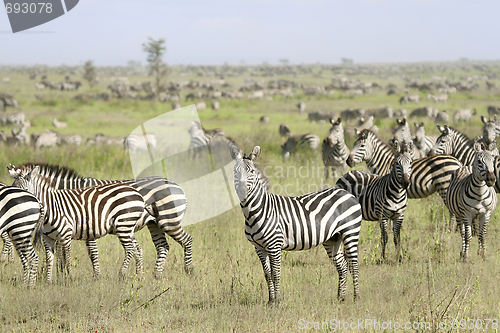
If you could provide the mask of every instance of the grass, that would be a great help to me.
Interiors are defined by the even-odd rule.
[[[355,304],[352,299],[352,280],[349,274],[346,301],[340,304],[336,301],[337,274],[322,247],[303,252],[283,253],[281,279],[283,301],[279,309],[267,307],[267,289],[259,260],[244,234],[244,221],[240,208],[236,207],[204,222],[188,225],[184,228],[193,236],[194,276],[184,274],[183,249],[169,238],[170,248],[162,280],[155,280],[152,276],[156,255],[149,233],[144,229],[135,235],[144,250],[146,272],[141,276],[135,276],[133,264],[124,282],[118,282],[118,271],[123,259],[123,251],[115,236],[98,239],[102,278],[93,282],[90,262],[83,242],[73,241],[73,280],[58,275],[50,286],[44,282],[44,252],[37,248],[40,259],[39,280],[35,289],[29,290],[21,284],[22,271],[19,259],[10,264],[3,264],[0,273],[0,330],[7,332],[169,332],[278,332],[301,331],[301,323],[310,327],[333,319],[348,322],[371,319],[381,322],[431,322],[433,328],[443,320],[499,319],[500,231],[498,209],[493,215],[488,229],[487,256],[483,262],[477,255],[477,239],[473,238],[469,263],[459,262],[461,239],[459,233],[447,231],[448,215],[438,195],[429,198],[410,201],[401,232],[404,261],[397,264],[392,239],[388,245],[388,262],[380,264],[380,231],[376,222],[363,222],[359,248],[361,298]],[[282,162],[278,124],[286,121],[295,134],[312,132],[324,139],[329,129],[328,124],[310,123],[296,112],[295,104],[301,99],[307,103],[307,112],[317,110],[336,112],[348,108],[376,108],[383,104],[399,109],[399,96],[385,96],[385,90],[374,89],[373,94],[348,98],[338,91],[333,96],[316,98],[297,96],[293,100],[253,101],[222,101],[219,113],[207,109],[198,113],[206,128],[221,127],[248,152],[257,144],[263,148],[259,166],[265,168],[275,192],[289,190],[295,196],[319,187],[334,186],[334,179],[324,180],[320,154],[299,153],[286,164]],[[171,110],[170,103],[123,100],[78,102],[71,99],[78,93],[66,92],[36,91],[27,75],[9,74],[11,85],[1,85],[0,90],[14,93],[27,117],[34,125],[28,132],[40,132],[51,127],[50,119],[55,117],[68,123],[68,127],[59,131],[91,137],[100,131],[112,136],[126,135],[146,120]],[[0,156],[0,165],[30,161],[62,164],[75,169],[82,175],[108,179],[133,177],[128,154],[119,148],[65,147],[37,151],[30,147],[3,147]],[[481,89],[470,94],[451,95],[446,106],[437,105],[439,109],[476,108],[479,114],[486,115],[486,106],[500,102],[499,93],[485,90],[482,83]],[[453,125],[473,137],[481,133],[482,123],[477,115],[471,123]],[[395,120],[378,120],[377,125],[384,140],[388,138]],[[393,81],[401,88],[405,84],[399,79],[382,79],[365,75],[358,77],[364,81],[378,81],[383,87]],[[325,85],[329,80],[311,77],[285,78],[296,81]],[[433,122],[426,119],[414,119],[419,123],[423,121],[429,134],[439,133]],[[263,114],[270,117],[270,123],[261,124],[257,121]],[[8,174],[3,172],[0,181],[11,183]],[[64,76],[49,75],[49,80],[60,81]],[[242,82],[240,77],[229,82],[236,87]],[[420,93],[423,105],[435,105],[425,101],[425,93]],[[104,91],[107,83],[102,82],[95,90]],[[149,80],[144,77],[132,77],[130,81]],[[347,137],[347,143],[351,148],[355,138]],[[35,98],[35,94],[44,94],[42,102]],[[197,209],[190,204],[188,211]],[[182,79],[173,75],[172,81]],[[456,78],[464,74],[456,71]]]

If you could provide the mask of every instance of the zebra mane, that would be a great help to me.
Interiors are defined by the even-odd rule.
[[[395,155],[396,155],[396,152],[393,147],[384,141],[375,133],[370,129],[364,129],[363,131],[367,138],[370,135],[376,143],[378,145],[390,151]]]
[[[35,163],[30,162],[22,164],[19,168],[24,169],[32,170],[35,166],[39,166],[40,170],[39,171],[40,176],[47,178],[51,182],[50,186],[55,186],[58,179],[78,180],[82,180],[84,178],[74,170],[70,168],[64,166],[42,163]]]
[[[474,140],[468,137],[467,135],[460,131],[455,128],[451,127],[448,127],[449,129],[454,131],[459,138],[466,141],[469,147],[473,147],[474,145]]]

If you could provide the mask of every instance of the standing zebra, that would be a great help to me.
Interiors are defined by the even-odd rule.
[[[281,146],[282,150],[282,155],[284,162],[298,149],[302,149],[317,150],[319,146],[320,139],[317,135],[309,133],[310,134],[296,135],[292,136],[288,136],[288,140]]]
[[[410,185],[408,189],[408,198],[413,199],[418,199],[428,197],[437,191],[446,205],[446,194],[452,173],[463,165],[455,158],[448,155],[437,155],[414,160],[412,163],[412,172],[410,178]],[[366,130],[358,134],[358,139],[355,143],[347,162],[350,168],[366,160],[369,171],[374,174],[383,175],[390,173],[395,156],[395,150],[379,138],[372,131]],[[450,226],[454,225],[455,218],[453,214],[450,215]]]
[[[345,299],[348,266],[353,276],[354,284],[354,300],[358,297],[359,292],[358,281],[358,249],[359,233],[361,225],[361,208],[357,200],[349,193],[341,189],[324,189],[297,197],[286,197],[270,193],[259,183],[254,163],[261,153],[260,146],[255,146],[250,156],[242,157],[239,148],[231,147],[231,156],[235,160],[234,173],[235,190],[240,200],[240,204],[245,220],[245,233],[247,238],[254,246],[262,264],[269,292],[269,303],[278,305],[281,299],[280,289],[281,250],[291,251],[306,250],[323,244],[329,257],[335,264],[339,275],[338,300]],[[340,249],[343,243],[345,252]]]
[[[474,110],[468,109],[461,109],[457,111],[456,111],[454,115],[454,119],[455,123],[459,122],[460,121],[466,122],[471,121],[473,116],[477,113],[475,109]]]
[[[38,263],[38,257],[33,248],[31,240],[33,232],[38,224],[43,223],[44,213],[43,207],[35,196],[21,189],[1,184],[0,195],[0,225],[0,233],[4,241],[4,251],[1,253],[13,258],[12,249],[14,247],[18,253],[23,266],[23,283],[27,284],[32,288],[36,282]]]
[[[351,171],[342,177],[337,181],[336,186],[350,192],[358,198],[362,211],[363,220],[370,221],[379,221],[381,230],[382,259],[385,259],[385,248],[388,240],[387,231],[387,224],[389,219],[393,221],[394,225],[394,242],[396,249],[396,260],[401,260],[400,239],[400,231],[408,201],[407,189],[410,184],[413,145],[412,141],[405,142],[402,149],[398,141],[394,140],[393,148],[396,152],[390,173],[383,176],[378,176],[360,171]]]
[[[185,271],[190,274],[193,270],[192,257],[192,236],[182,228],[181,223],[187,208],[187,201],[183,189],[176,183],[168,179],[159,177],[148,177],[125,180],[103,180],[81,176],[73,170],[61,166],[45,165],[41,164],[39,168],[39,174],[52,180],[53,187],[59,189],[76,189],[99,185],[115,183],[121,183],[129,185],[139,191],[144,198],[147,205],[155,205],[158,210],[158,216],[154,217],[145,211],[135,228],[135,233],[147,225],[157,252],[157,259],[154,274],[155,278],[160,278],[163,271],[169,249],[169,245],[165,237],[165,233],[171,237],[184,248]],[[98,262],[96,241],[87,241],[88,252],[96,254],[94,262]],[[25,174],[31,171],[36,165],[27,163],[19,167],[20,173]],[[134,241],[140,255],[142,251],[139,244]],[[263,175],[263,183],[269,183]]]
[[[413,140],[415,146],[420,152],[420,156],[423,157],[427,156],[428,153],[432,148],[436,142],[438,136],[434,135],[430,136],[426,135],[425,132],[424,124],[422,121],[420,124],[414,123],[415,129],[415,136]]]
[[[429,153],[429,156],[444,154],[452,155],[456,158],[465,166],[469,166],[473,163],[476,153],[473,147],[474,142],[465,135],[457,130],[446,125],[442,127],[438,124],[437,127],[441,133],[432,149]],[[496,149],[496,141],[495,143],[491,143],[486,147],[490,152],[490,153]]]
[[[10,167],[9,173],[15,179],[14,186],[20,187],[35,195],[44,206],[46,211],[43,225],[37,232],[43,233],[43,240],[46,252],[47,268],[47,282],[51,282],[54,253],[54,244],[56,240],[62,243],[64,264],[67,272],[71,277],[71,239],[93,241],[108,234],[116,234],[125,250],[125,257],[119,274],[120,280],[124,277],[131,259],[136,252],[133,240],[134,229],[145,209],[152,215],[156,215],[153,211],[155,207],[145,206],[144,199],[138,191],[127,185],[121,184],[111,184],[89,187],[83,189],[61,190],[52,188],[52,180],[39,174],[39,167],[35,166],[28,174]],[[95,257],[93,253],[89,253],[93,264],[95,277],[99,275],[99,268],[94,261]]]
[[[190,142],[189,149],[193,151],[193,159],[196,158],[196,155],[200,154],[203,149],[208,145],[210,138],[205,133],[200,123],[193,121],[189,130],[190,137]]]
[[[476,138],[475,137],[475,141],[482,143],[488,148],[491,144],[492,150],[491,148],[490,153],[494,156],[498,156],[499,152],[496,144],[497,128],[497,124],[493,121],[491,119],[487,119],[483,116],[481,116],[481,120],[484,124],[483,129],[483,135]]]
[[[479,246],[478,253],[484,260],[485,254],[485,247],[487,228],[491,215],[497,204],[497,195],[492,187],[496,181],[494,169],[493,157],[489,151],[482,149],[481,144],[476,142],[474,145],[475,156],[472,165],[472,173],[467,166],[458,169],[452,178],[447,195],[447,206],[457,217],[458,224],[462,238],[462,248],[460,256],[466,263],[468,256],[468,252],[472,235],[472,226],[475,220],[476,226],[480,228],[478,232]]]
[[[322,158],[325,168],[325,179],[327,179],[329,174],[329,168],[334,174],[334,178],[337,178],[337,171],[340,167],[341,176],[345,173],[347,168],[346,161],[350,152],[345,142],[344,135],[344,131],[340,117],[335,121],[330,119],[331,126],[329,136],[324,139],[322,143]]]
[[[410,128],[409,122],[404,117],[402,120],[396,119],[397,125],[393,130],[393,139],[391,139],[389,143],[392,144],[393,141],[408,142],[413,141]],[[426,155],[421,155],[420,150],[415,146],[417,145],[412,145],[412,150],[411,154],[413,159],[417,159],[424,156]]]

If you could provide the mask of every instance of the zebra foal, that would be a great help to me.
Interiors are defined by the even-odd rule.
[[[52,180],[39,174],[39,167],[35,166],[31,171],[22,173],[21,170],[11,167],[8,172],[15,180],[13,185],[26,190],[36,196],[44,206],[46,211],[43,226],[36,231],[43,234],[43,242],[46,250],[47,270],[47,282],[52,282],[52,273],[55,241],[61,242],[66,272],[71,276],[71,239],[92,241],[109,234],[117,235],[125,251],[125,257],[119,275],[121,280],[127,271],[129,262],[136,251],[133,240],[134,229],[145,208],[152,215],[157,215],[150,206],[145,206],[144,199],[138,191],[129,186],[121,184],[112,184],[69,190],[59,190],[51,187]],[[93,261],[94,271],[94,276],[99,275],[98,267]],[[92,262],[95,258],[91,253]]]
[[[496,177],[494,171],[494,158],[490,152],[483,149],[482,144],[475,142],[474,147],[476,154],[472,164],[472,173],[467,166],[457,169],[450,182],[446,202],[449,210],[457,216],[457,220],[462,239],[462,249],[460,255],[461,259],[466,263],[468,256],[468,252],[472,235],[472,225],[475,220],[478,231],[479,246],[478,253],[484,260],[485,254],[485,247],[487,228],[491,215],[497,204],[497,196],[493,187],[496,181]]]
[[[278,305],[281,299],[280,282],[281,250],[292,251],[307,250],[322,244],[336,267],[339,275],[338,300],[344,300],[346,292],[347,269],[350,269],[354,282],[354,300],[358,297],[359,292],[358,281],[359,270],[357,257],[358,253],[359,232],[361,224],[361,208],[357,200],[349,193],[341,189],[324,189],[297,197],[287,197],[270,193],[260,183],[257,170],[253,162],[259,157],[261,151],[259,146],[255,147],[249,156],[242,156],[238,148],[234,146],[231,149],[231,156],[235,160],[234,173],[235,190],[240,200],[240,204],[245,220],[245,233],[247,238],[254,246],[263,268],[269,292],[269,305]],[[345,255],[341,248],[343,243]]]

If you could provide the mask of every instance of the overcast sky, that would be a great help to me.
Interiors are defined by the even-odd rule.
[[[339,1],[293,0],[162,1],[158,0],[81,0],[74,9],[61,17],[23,33],[12,34],[6,12],[0,8],[0,65],[26,64],[75,65],[92,58],[96,65],[125,65],[129,59],[146,63],[142,45],[148,37],[165,38],[168,50],[164,59],[168,64],[238,64],[243,61],[248,64],[277,63],[282,58],[287,58],[292,63],[339,63],[342,57],[352,58],[355,63],[436,61],[452,61],[464,57],[476,60],[500,60],[500,1],[464,0],[346,0]]]

